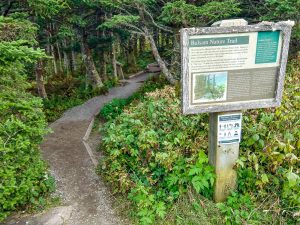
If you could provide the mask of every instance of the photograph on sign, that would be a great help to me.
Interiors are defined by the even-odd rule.
[[[201,73],[197,74],[197,73],[193,74],[193,79],[195,80],[194,84],[193,93],[194,91],[193,97],[193,101],[194,103],[203,102],[222,101],[226,101],[227,89],[227,72],[211,72],[209,73]]]
[[[242,118],[242,114],[229,114],[225,115],[219,115],[218,118],[218,144],[228,144],[239,143],[241,139],[241,128]]]
[[[283,58],[283,48],[284,40],[289,37],[283,33],[282,26],[276,30],[263,26],[258,26],[248,25],[240,28],[239,32],[235,29],[231,27],[225,28],[206,28],[195,32],[193,28],[186,28],[182,30],[182,55],[183,63],[182,67],[183,97],[183,108],[184,113],[189,113],[202,112],[219,111],[225,104],[224,111],[238,109],[255,108],[254,104],[250,105],[244,105],[247,103],[262,103],[261,107],[270,107],[278,104],[281,99],[280,93],[282,84],[282,78],[285,70],[280,69],[286,65],[286,54]],[[217,32],[219,30],[225,33]],[[227,107],[231,105],[235,107]]]

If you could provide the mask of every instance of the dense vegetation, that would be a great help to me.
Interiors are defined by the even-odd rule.
[[[166,79],[164,79],[164,77],[160,75],[160,76],[154,75],[156,76],[151,76],[142,86],[139,90],[129,97],[127,98],[114,99],[110,102],[108,104],[104,105],[100,111],[100,116],[104,119],[108,120],[112,120],[116,118],[118,115],[122,113],[125,107],[134,101],[140,100],[144,99],[146,93],[159,89],[163,88],[167,83]]]
[[[207,115],[185,117],[180,114],[178,97],[180,70],[179,30],[184,27],[207,26],[218,20],[230,18],[244,18],[252,23],[264,20],[296,20],[296,25],[292,34],[291,53],[295,56],[299,50],[300,36],[300,0],[226,0],[222,1],[168,0],[9,0],[0,2],[0,221],[13,211],[29,204],[42,205],[47,194],[54,189],[54,180],[48,175],[47,166],[40,158],[39,145],[47,131],[47,122],[55,121],[66,109],[82,103],[93,96],[107,93],[110,88],[119,84],[119,80],[146,68],[148,64],[154,61],[160,66],[164,79],[148,82],[145,88],[129,99],[115,100],[102,110],[101,115],[110,122],[106,125],[104,145],[107,156],[102,165],[105,173],[111,173],[109,180],[118,192],[130,193],[129,197],[140,210],[137,214],[142,223],[150,223],[159,218],[164,218],[167,211],[182,213],[181,208],[174,209],[179,202],[187,202],[186,192],[190,198],[207,202],[211,195],[214,175],[206,157],[207,145]],[[284,105],[277,109],[249,111],[245,117],[244,140],[241,146],[242,155],[237,164],[240,178],[238,192],[232,195],[226,205],[231,208],[219,206],[223,213],[237,222],[267,220],[272,213],[276,215],[273,220],[294,221],[293,211],[299,204],[299,85],[299,64],[294,60],[290,65]],[[264,219],[259,203],[261,198],[267,199],[261,205],[269,204],[269,211]],[[176,88],[167,86],[162,92],[158,91],[143,97],[146,92],[165,86],[166,80]],[[169,223],[188,221],[188,217],[174,218],[170,213]],[[204,208],[193,201],[194,209]],[[218,224],[219,217],[209,222]],[[218,215],[219,210],[215,208],[211,210]],[[270,190],[274,195],[266,197]],[[199,194],[208,197],[203,199]],[[199,140],[195,143],[192,138]]]
[[[100,163],[99,171],[111,185],[115,193],[125,193],[132,204],[134,217],[138,217],[140,224],[156,224],[162,219],[162,224],[191,221],[190,218],[176,218],[176,214],[166,218],[178,200],[189,194],[191,199],[198,198],[198,194],[211,199],[214,180],[213,168],[208,164],[207,154],[208,144],[208,115],[182,116],[180,109],[180,101],[173,87],[168,86],[163,89],[146,94],[147,97],[126,107],[121,115],[107,122],[102,130],[103,144],[101,149],[105,150],[106,156]],[[240,157],[237,163],[238,175],[238,189],[228,198],[227,202],[213,206],[222,212],[224,217],[220,219],[218,213],[210,218],[206,212],[205,223],[254,224],[292,224],[299,220],[298,213],[300,202],[300,178],[298,174],[300,150],[300,126],[299,122],[300,114],[299,108],[300,104],[300,63],[295,60],[289,66],[286,89],[282,106],[276,109],[252,110],[245,113],[243,121],[243,139],[241,143]],[[201,200],[196,201],[190,200],[191,207],[187,207],[185,213],[195,210],[199,210]]]
[[[7,32],[1,35],[0,40],[0,141],[0,222],[11,211],[28,203],[35,204],[43,203],[43,197],[48,191],[53,190],[54,186],[53,178],[49,177],[45,163],[40,159],[39,146],[46,131],[46,122],[43,110],[42,100],[26,91],[30,84],[26,80],[26,74],[25,63],[32,63],[42,57],[46,57],[40,49],[34,50],[32,47],[35,43],[34,37],[36,29],[31,23],[25,20],[0,17],[0,28],[5,27]]]

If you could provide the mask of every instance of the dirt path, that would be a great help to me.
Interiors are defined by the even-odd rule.
[[[103,182],[95,173],[95,167],[82,141],[92,119],[102,106],[114,98],[124,98],[128,97],[140,87],[142,83],[148,76],[148,74],[143,74],[135,78],[131,78],[125,86],[116,87],[111,89],[107,95],[95,97],[83,104],[66,111],[62,117],[50,125],[54,132],[47,136],[41,147],[44,159],[49,163],[51,171],[55,177],[57,184],[57,191],[63,200],[64,206],[55,208],[45,213],[31,217],[17,219],[6,224],[15,224],[38,225],[42,224],[49,225],[57,225],[61,224],[72,225],[99,225],[122,224],[126,222],[117,216],[112,207],[110,195]]]

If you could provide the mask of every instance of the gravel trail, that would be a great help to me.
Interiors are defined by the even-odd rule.
[[[125,98],[131,96],[150,75],[146,73],[126,81],[126,85],[112,88],[107,95],[98,96],[91,99],[79,106],[73,108],[65,112],[62,117],[50,125],[53,132],[46,136],[45,140],[41,146],[43,157],[48,163],[51,171],[57,182],[57,193],[61,196],[63,205],[50,210],[44,213],[27,217],[15,218],[4,223],[8,225],[12,224],[25,225],[58,225],[62,224],[69,225],[108,225],[123,224],[127,222],[118,217],[112,206],[112,200],[109,193],[102,180],[96,175],[94,165],[82,141],[85,134],[95,114],[97,114],[103,105],[115,98]]]

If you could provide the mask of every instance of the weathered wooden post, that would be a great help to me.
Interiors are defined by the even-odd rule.
[[[289,21],[275,23],[265,22],[253,25],[247,25],[247,21],[240,19],[236,20],[225,20],[215,23],[212,27],[192,28],[185,28],[181,30],[182,75],[182,105],[184,114],[209,113],[209,161],[215,167],[216,175],[214,198],[216,202],[224,201],[231,191],[235,189],[237,176],[233,167],[239,155],[239,145],[241,138],[241,131],[242,115],[241,110],[255,108],[278,107],[281,103],[291,30],[295,22]]]
[[[241,137],[241,133],[242,111],[236,111],[234,112],[218,112],[209,114],[209,149],[208,151],[209,163],[215,167],[216,179],[215,183],[214,196],[214,201],[219,202],[224,201],[230,193],[230,191],[235,189],[237,180],[237,174],[234,168],[235,163],[238,158],[239,154],[239,145]],[[231,20],[226,20],[217,22],[211,25],[215,27],[219,26],[221,27],[238,26],[244,26],[249,25],[247,21],[243,19],[235,19]]]

